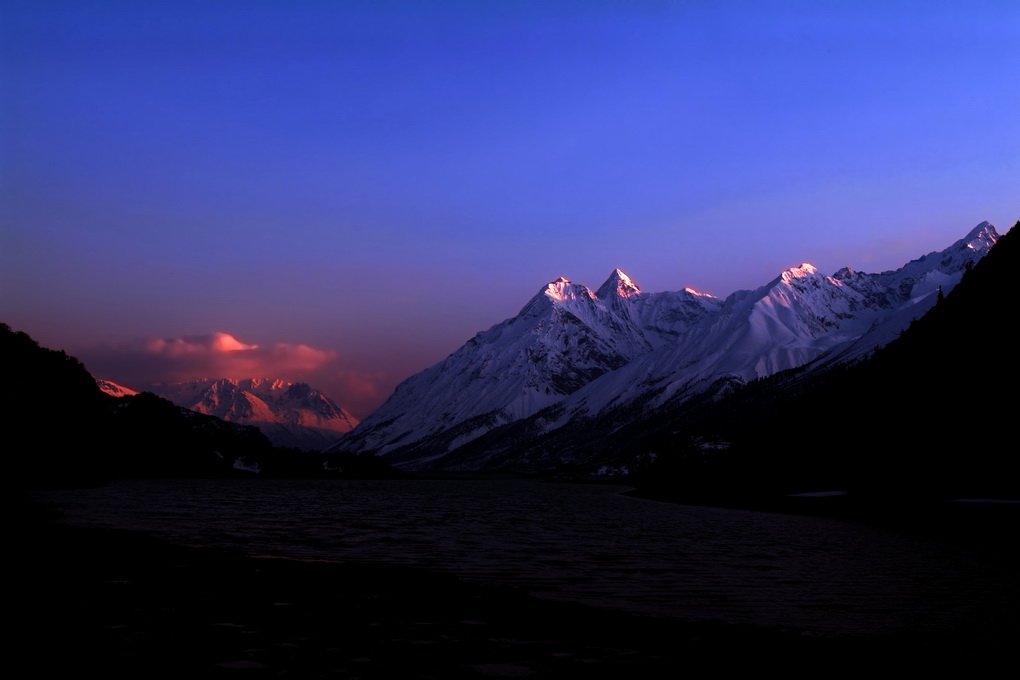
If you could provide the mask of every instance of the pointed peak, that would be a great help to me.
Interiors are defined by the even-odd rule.
[[[600,298],[615,296],[625,298],[641,293],[640,289],[626,273],[618,268],[612,272],[608,278],[597,291],[596,296]]]
[[[591,297],[590,291],[583,286],[573,284],[565,277],[561,276],[541,287],[535,295],[519,312],[518,316],[529,316],[542,313],[549,308],[550,302],[577,297],[577,289],[582,289]]]
[[[540,292],[538,297],[546,297],[555,300],[575,299],[584,297],[593,298],[594,296],[588,288],[582,285],[573,283],[565,277],[561,276],[555,280],[546,285]]]
[[[563,276],[561,276],[556,279],[548,283],[541,291],[544,295],[557,299],[562,299],[565,295],[569,295],[568,291],[574,286],[570,280]]]
[[[965,240],[970,241],[986,235],[997,238],[998,234],[993,225],[987,221],[983,221],[975,227],[965,236]]]
[[[814,265],[804,262],[801,265],[787,269],[781,275],[782,280],[787,281],[799,278],[804,278],[816,275],[818,270]]]
[[[989,249],[996,243],[1000,236],[992,225],[989,222],[985,221],[975,227],[962,239],[962,243],[973,250],[980,250],[985,251]]]

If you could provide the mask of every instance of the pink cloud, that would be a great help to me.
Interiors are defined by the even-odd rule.
[[[144,352],[155,355],[165,355],[174,357],[191,354],[204,354],[220,352],[230,352],[259,349],[257,345],[249,345],[242,343],[230,334],[221,332],[215,332],[207,336],[196,336],[172,339],[163,339],[155,338],[144,341]]]
[[[381,386],[389,382],[384,375],[376,373],[366,373],[342,369],[334,373],[333,384],[337,385],[337,392],[346,394],[353,405],[369,403],[377,404],[384,395]]]
[[[170,383],[205,377],[212,378],[244,378],[261,377],[306,382],[325,393],[342,406],[362,417],[378,405],[383,395],[383,385],[391,382],[379,374],[356,370],[344,365],[338,352],[301,343],[280,342],[264,346],[245,342],[226,332],[215,332],[207,335],[175,338],[151,338],[141,339],[115,347],[92,350],[82,355],[87,367],[97,376],[139,390],[158,383]]]
[[[298,344],[278,343],[271,348],[268,358],[283,370],[308,371],[316,370],[327,365],[338,357],[336,352],[329,350],[320,350],[304,344]]]
[[[216,377],[239,378],[264,377],[303,380],[310,374],[320,371],[338,359],[338,353],[332,350],[320,349],[304,344],[278,343],[265,347],[243,342],[226,332],[215,332],[207,335],[167,339],[148,339],[136,342],[126,347],[127,353],[140,353],[150,359],[149,364],[157,373],[172,376],[168,379],[179,381],[199,377]]]

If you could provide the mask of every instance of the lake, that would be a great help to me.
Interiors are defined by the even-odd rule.
[[[141,530],[180,544],[234,548],[253,554],[347,562],[399,564],[453,573],[465,580],[520,588],[537,596],[686,620],[713,620],[795,628],[833,636],[871,636],[905,631],[930,632],[973,631],[1012,620],[1019,600],[1015,566],[1008,552],[1015,538],[1003,536],[1003,550],[941,539],[935,535],[819,517],[669,504],[620,495],[627,487],[500,478],[471,480],[142,480],[120,481],[101,488],[39,492],[66,514],[64,522],[78,526]]]

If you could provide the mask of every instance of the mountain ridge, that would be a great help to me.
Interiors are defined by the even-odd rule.
[[[358,423],[357,419],[320,391],[305,383],[269,378],[199,378],[178,383],[151,385],[147,390],[181,407],[230,422],[258,427],[274,445],[309,450],[321,450],[334,443],[338,435],[348,432]],[[134,390],[105,380],[96,380],[101,390],[113,396],[138,393]]]
[[[828,277],[807,262],[788,269],[759,289],[735,292],[723,300],[689,291],[645,293],[619,268],[595,292],[562,276],[541,288],[517,315],[481,332],[440,363],[404,381],[385,404],[337,442],[331,450],[376,453],[403,467],[448,467],[457,450],[499,428],[517,429],[512,446],[526,450],[528,437],[545,436],[575,420],[602,417],[614,410],[633,408],[657,409],[704,391],[739,384],[812,362],[853,359],[882,346],[935,303],[940,290],[950,290],[968,267],[987,252],[999,237],[993,226],[984,221],[946,249],[925,254],[895,270],[870,275],[845,267]],[[460,469],[489,466],[484,453],[455,464]],[[537,464],[554,464],[554,456]]]

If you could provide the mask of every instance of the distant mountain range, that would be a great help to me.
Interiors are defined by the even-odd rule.
[[[616,269],[596,291],[561,278],[541,288],[518,315],[480,333],[440,363],[404,381],[385,404],[337,442],[333,451],[376,453],[392,464],[414,469],[550,468],[558,465],[599,462],[591,450],[578,447],[578,433],[611,435],[614,431],[693,402],[719,398],[748,383],[800,366],[818,370],[858,359],[887,344],[949,292],[1000,238],[992,226],[984,221],[947,249],[925,255],[895,270],[874,274],[844,268],[827,277],[808,263],[788,270],[755,291],[737,291],[723,300],[688,289],[677,292],[643,293],[629,276]]]
[[[82,364],[64,352],[44,348],[24,332],[17,332],[0,323],[0,368],[18,388],[6,394],[4,411],[18,444],[7,457],[7,482],[16,486],[78,486],[96,484],[118,477],[217,477],[238,474],[247,461],[269,460],[274,455],[269,441],[257,429],[186,410],[151,394],[111,396],[103,392]],[[323,466],[321,457],[308,465]]]
[[[322,450],[335,442],[338,436],[349,431],[358,424],[357,419],[320,392],[307,384],[270,379],[213,379],[203,378],[180,383],[149,386],[147,390],[177,405],[199,413],[215,416],[225,421],[258,427],[274,445],[309,450]],[[137,394],[136,391],[105,380],[97,380],[97,384],[105,392],[114,396]]]
[[[260,429],[182,407],[150,392],[139,392],[93,377],[78,360],[63,351],[44,348],[29,336],[0,322],[0,368],[18,389],[7,390],[3,407],[12,435],[18,442],[6,458],[6,482],[14,488],[78,487],[99,484],[118,478],[206,478],[253,477],[333,479],[402,477],[377,457],[331,454],[274,447]],[[236,387],[247,387],[266,396],[261,403],[273,402],[279,413],[281,403],[296,411],[301,404],[329,419],[330,405],[320,406],[319,393],[305,386],[277,381],[237,381]],[[320,422],[304,411],[286,417],[305,422]],[[219,394],[232,392],[228,385],[219,384]]]

